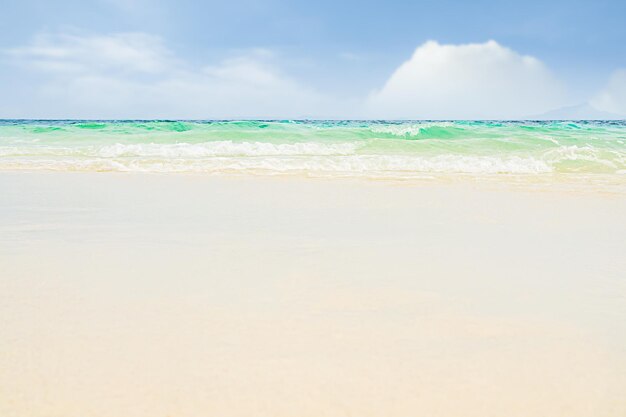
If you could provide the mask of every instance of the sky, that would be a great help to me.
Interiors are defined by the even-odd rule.
[[[0,118],[155,118],[212,119],[235,118],[311,118],[504,119],[535,117],[557,109],[576,106],[578,116],[603,117],[626,115],[626,2],[622,1],[398,1],[332,1],[232,0],[225,2],[178,0],[56,0],[3,0],[0,22]]]

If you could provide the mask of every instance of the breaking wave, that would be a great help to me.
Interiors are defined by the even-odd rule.
[[[206,122],[167,121],[0,121],[0,170],[43,170],[82,171],[243,173],[248,174],[303,174],[313,176],[353,176],[389,178],[410,178],[426,174],[468,174],[472,175],[573,173],[623,175],[626,171],[626,122],[459,122],[331,121],[215,121]]]

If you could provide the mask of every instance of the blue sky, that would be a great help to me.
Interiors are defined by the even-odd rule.
[[[537,69],[510,70],[518,76],[498,84],[503,97],[520,93],[512,87],[520,83],[543,91],[548,83],[559,84],[562,92],[519,108],[511,107],[511,116],[540,113],[552,106],[565,106],[590,101],[601,110],[626,114],[626,76],[621,72],[626,66],[626,2],[614,1],[557,2],[520,1],[439,1],[417,2],[395,1],[231,1],[225,2],[124,0],[60,1],[5,0],[0,17],[0,86],[6,93],[0,101],[0,117],[80,117],[137,116],[240,117],[273,116],[376,117],[447,116],[442,108],[440,113],[427,114],[426,106],[411,97],[421,96],[423,86],[432,84],[428,78],[418,80],[407,74],[396,90],[411,92],[401,100],[408,112],[401,114],[387,104],[363,105],[385,89],[400,66],[410,60],[416,49],[432,39],[442,46],[484,45],[492,39],[499,47],[451,50],[447,61],[420,76],[427,77],[441,73],[441,68],[461,65],[478,68],[505,49],[514,53],[490,72],[492,77],[506,79],[510,66],[523,65],[517,57],[530,56],[539,61],[552,78]],[[164,68],[152,71],[129,62],[131,70],[124,70],[122,60],[114,69],[79,54],[96,55],[103,39],[112,39],[123,50],[127,45],[158,54]],[[218,111],[197,94],[187,97],[204,110],[184,112],[185,93],[200,89],[217,101],[228,102],[227,111]],[[106,93],[111,85],[134,90],[133,96],[145,94],[150,105],[132,99],[129,108]],[[429,98],[472,103],[464,95],[477,93],[484,84],[478,84]],[[247,86],[263,71],[262,86],[254,85],[250,100],[240,88],[243,81],[224,74],[229,71],[242,75]],[[462,82],[446,73],[432,82],[445,84],[474,83],[471,72],[461,74]],[[64,48],[72,51],[50,65],[41,65],[42,57]],[[419,72],[440,51],[436,48],[409,66]],[[487,96],[497,111],[500,96]],[[254,111],[268,101],[272,112]],[[140,53],[127,56],[128,61],[146,58]],[[449,117],[464,117],[463,109],[456,109]],[[79,61],[81,69],[62,73],[60,67],[76,68]],[[488,105],[483,113],[467,115],[490,117]],[[164,102],[178,102],[179,111]],[[397,98],[387,91],[387,103]],[[174,91],[183,82],[181,96]],[[135,35],[146,36],[140,42]],[[91,104],[86,95],[95,97]],[[475,55],[469,62],[466,54]]]

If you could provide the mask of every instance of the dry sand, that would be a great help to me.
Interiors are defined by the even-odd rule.
[[[626,196],[590,192],[509,190],[504,187],[470,184],[412,183],[260,178],[224,178],[204,176],[76,173],[1,173],[0,178],[0,417],[97,417],[304,416],[583,417],[624,417],[626,406]]]

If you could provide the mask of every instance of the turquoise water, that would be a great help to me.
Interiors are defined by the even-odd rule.
[[[0,120],[0,170],[114,171],[131,172],[194,172],[214,174],[291,174],[328,177],[415,178],[442,175],[474,175],[497,176],[512,175],[609,176],[619,180],[626,179],[626,121],[577,121],[521,122],[455,121],[451,122],[367,121],[34,121]]]

